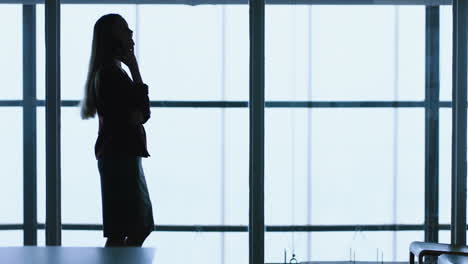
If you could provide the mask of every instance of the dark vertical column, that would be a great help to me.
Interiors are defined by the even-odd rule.
[[[45,1],[46,63],[46,160],[46,245],[61,245],[61,189],[60,160],[60,44],[60,0],[47,0]]]
[[[250,0],[249,4],[250,8],[250,91],[249,101],[250,121],[250,138],[249,185],[250,189],[249,196],[249,264],[264,264],[264,235],[265,231],[264,214],[264,109],[265,101],[264,96],[265,92],[264,81],[264,20],[265,4],[264,0]]]
[[[439,208],[438,204],[439,198],[439,90],[440,86],[439,73],[439,7],[429,5],[426,9],[426,28],[425,47],[426,52],[425,63],[425,242],[438,242],[439,224]]]
[[[37,188],[36,143],[36,107],[35,103],[36,97],[36,9],[35,5],[23,5],[23,175],[23,222],[24,228],[23,237],[24,245],[37,245]]]
[[[455,245],[466,245],[466,174],[467,126],[467,111],[466,107],[467,97],[467,34],[468,2],[464,0],[453,0],[453,91],[452,98],[453,104],[452,113],[452,193],[451,226],[451,243]]]

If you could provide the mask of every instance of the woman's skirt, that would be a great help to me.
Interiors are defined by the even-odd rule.
[[[102,202],[103,228],[103,233],[104,237],[123,237],[127,236],[146,237],[152,232],[154,225],[152,207],[141,162],[141,157],[106,156],[98,159],[98,167],[100,174]]]

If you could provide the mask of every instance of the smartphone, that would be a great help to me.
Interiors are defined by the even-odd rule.
[[[121,41],[118,39],[114,39],[113,42],[114,43],[113,50],[116,57],[120,59],[124,57],[126,54],[124,50],[124,48]]]

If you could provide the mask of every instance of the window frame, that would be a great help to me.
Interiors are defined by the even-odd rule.
[[[251,95],[250,104],[255,103],[258,108],[252,114],[260,118],[263,126],[264,108],[389,108],[412,107],[425,109],[425,223],[408,225],[314,225],[266,226],[266,232],[305,232],[342,231],[425,231],[425,241],[437,242],[439,230],[450,230],[450,224],[439,224],[438,212],[439,178],[438,172],[439,108],[452,108],[452,101],[439,101],[440,84],[439,79],[439,5],[452,5],[451,0],[354,0],[350,1],[344,0],[268,0],[265,4],[299,4],[316,5],[325,4],[348,5],[426,5],[426,82],[425,87],[426,93],[424,101],[267,101],[263,108],[264,87],[261,81],[255,85],[261,88],[259,94]],[[35,5],[45,1],[25,0],[0,0],[0,4],[23,4],[23,100],[0,100],[0,107],[23,107],[24,175],[24,224],[0,224],[0,230],[13,230],[24,229],[24,245],[37,245],[37,229],[46,229],[45,223],[37,223],[37,180],[36,161],[37,133],[36,112],[37,108],[46,106],[45,100],[36,100],[36,15]],[[62,0],[64,4],[92,3],[107,4],[176,4],[191,5],[214,4],[248,4],[248,0],[181,0],[176,2],[168,0]],[[189,108],[195,107],[218,108],[249,108],[249,102],[245,101],[151,101],[151,107],[166,107]],[[249,226],[215,225],[182,226],[178,225],[155,225],[155,231],[232,232],[249,232]],[[466,131],[466,118],[459,118],[466,115],[466,108],[461,107],[462,100],[466,101],[466,82],[454,85],[454,115],[458,116],[452,127],[458,132]],[[58,222],[64,230],[102,230],[102,225],[62,223]],[[462,216],[458,216],[457,224],[451,236],[460,237],[453,242],[458,243],[466,240],[466,223],[460,224]],[[251,1],[257,4],[251,6],[260,16],[254,25],[264,33],[264,25],[260,25],[264,9],[263,1]],[[78,107],[79,100],[61,100],[59,104],[63,107]],[[454,164],[465,171],[452,176],[461,181],[466,181],[466,166]],[[456,191],[453,197],[455,202],[466,203],[466,195]],[[263,144],[263,128],[259,126],[252,131]],[[263,52],[264,38],[256,41],[255,51]],[[456,12],[467,13],[466,5],[455,5]],[[467,41],[463,39],[453,45],[460,52],[467,52],[459,46]],[[466,72],[466,67],[454,68],[454,76]],[[263,153],[254,152],[253,160],[263,160]],[[466,65],[466,56],[460,56],[456,63]],[[263,57],[251,58],[251,62],[261,62]],[[250,205],[258,208],[263,208],[263,204],[257,203]],[[258,179],[263,186],[263,171]],[[466,21],[454,19],[454,23],[466,23]],[[464,140],[459,136],[455,139],[466,143],[466,135]],[[256,231],[256,240],[264,231]],[[263,72],[257,72],[259,78],[263,80]],[[259,245],[264,249],[264,241],[259,241]],[[257,224],[264,225],[264,220],[260,219]],[[460,148],[455,144],[456,151],[460,152]],[[263,210],[258,217],[264,218]],[[60,106],[56,106],[56,110],[60,112]],[[456,161],[457,157],[451,157]]]

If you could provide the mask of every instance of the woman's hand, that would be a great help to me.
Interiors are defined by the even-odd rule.
[[[139,68],[133,48],[131,48],[122,56],[121,60],[123,63],[127,65],[132,75],[132,78],[134,82],[139,83],[143,83],[140,72]]]
[[[138,64],[134,53],[134,49],[132,48],[131,48],[128,50],[122,55],[121,60],[124,64],[128,66],[129,69],[136,68],[138,68]]]
[[[143,118],[143,113],[140,111],[134,110],[133,112],[132,110],[131,117],[131,123],[134,124],[139,124],[143,123],[144,117]]]

